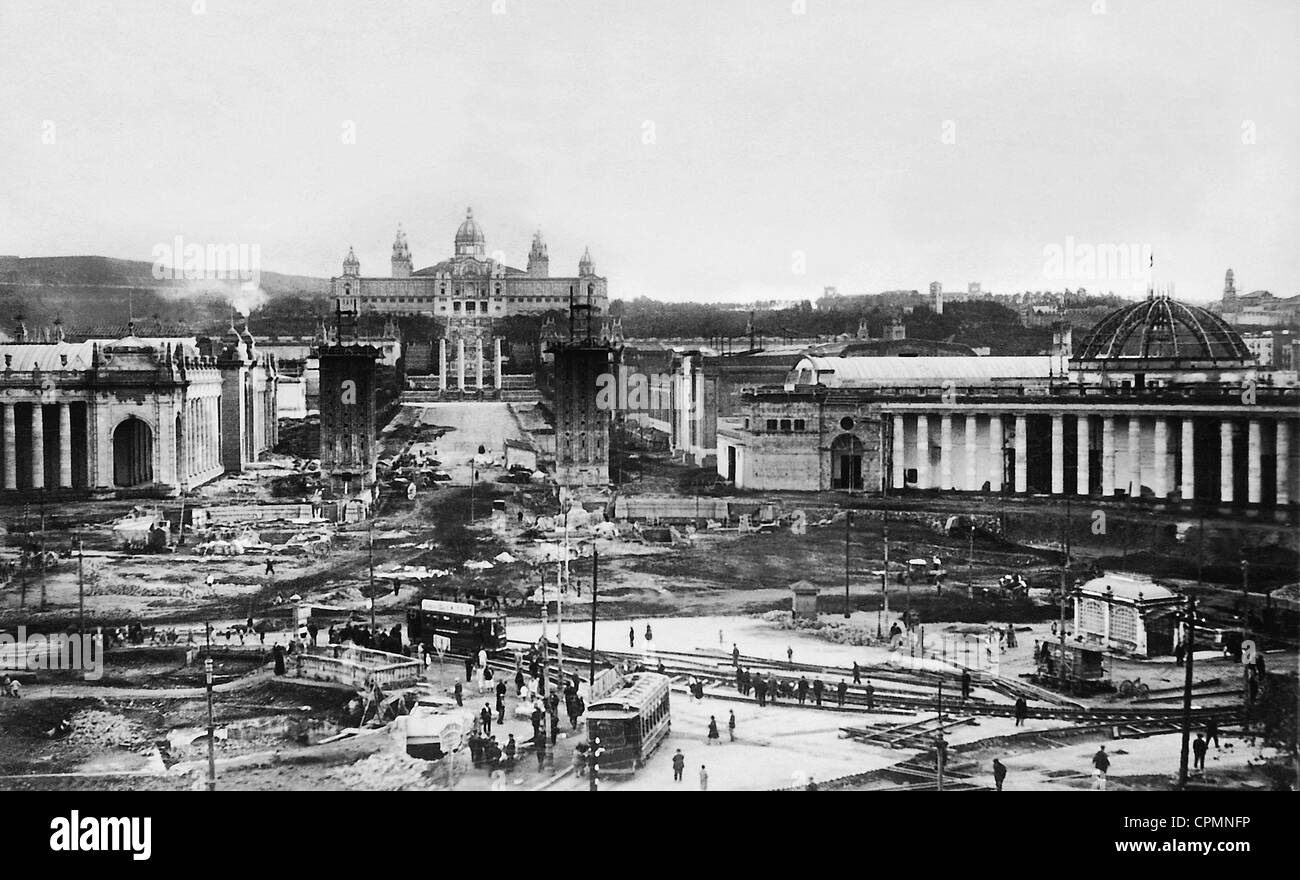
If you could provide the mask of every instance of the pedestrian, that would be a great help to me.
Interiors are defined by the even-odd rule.
[[[283,647],[277,643],[273,646],[274,668],[274,672],[276,676],[284,676],[286,673],[285,656]]]
[[[497,723],[503,725],[505,718],[505,699],[503,694],[498,694],[496,699]]]
[[[1208,747],[1208,742],[1204,739],[1202,734],[1198,733],[1192,744],[1192,748],[1194,755],[1194,762],[1193,769],[1198,769],[1204,772],[1206,755]]]
[[[634,627],[630,626],[628,631],[629,641],[629,647],[634,649],[635,643],[635,631]]]
[[[804,705],[806,701],[809,685],[806,676],[801,676],[797,686],[797,698],[800,705]]]
[[[700,788],[701,791],[707,791],[708,787],[708,774],[705,765],[701,765],[699,774]]]
[[[854,660],[853,667],[853,682],[856,686],[861,684],[861,674],[859,664]]]
[[[993,761],[993,774],[997,792],[1002,790],[1007,771],[1005,765],[1000,762],[1000,760],[995,758]]]
[[[874,709],[874,697],[875,689],[868,679],[865,689],[866,701],[868,710],[870,711]]]
[[[683,777],[685,760],[682,752],[678,748],[672,759],[672,763],[674,778],[674,782],[680,782]]]
[[[1006,633],[1007,647],[1012,648],[1017,647],[1017,643],[1014,626],[1013,624],[1009,623],[1006,629]]]
[[[1220,749],[1218,721],[1212,718],[1207,722],[1205,735],[1207,743],[1212,740],[1216,749]]]
[[[719,732],[715,716],[710,716],[710,720],[708,726],[706,745],[711,745],[719,740]]]
[[[787,646],[787,658],[788,662],[792,662],[793,651],[791,646]]]
[[[719,633],[719,646],[725,646],[724,634],[722,629],[720,629],[718,635]]]
[[[1180,641],[1175,648],[1174,654],[1177,666],[1183,666],[1185,661],[1186,649],[1184,644]]]
[[[480,719],[485,733],[490,735],[492,726],[492,713],[490,707],[485,703],[480,713]]]
[[[820,707],[822,704],[822,699],[824,691],[824,684],[819,678],[815,678],[813,684],[813,691],[815,704]]]
[[[961,697],[963,702],[969,698],[972,679],[968,670],[963,670],[961,677]]]
[[[740,653],[736,644],[737,643],[733,643],[732,657],[733,659],[733,665],[739,666]]]
[[[465,661],[465,681],[468,682],[474,678],[474,662],[472,658],[467,658]]]
[[[515,681],[517,692],[517,697],[522,695],[525,684],[525,678],[522,669],[518,669],[516,673]]]
[[[729,732],[729,741],[734,742],[735,740],[736,718],[735,720],[734,709],[729,712],[728,728]]]
[[[841,681],[837,686],[837,703],[839,708],[844,708],[848,686],[844,679],[841,679]]]
[[[1110,764],[1110,759],[1107,753],[1104,745],[1102,745],[1097,753],[1093,756],[1092,763],[1095,769],[1096,776],[1094,784],[1094,789],[1105,791],[1107,783],[1107,775]]]
[[[534,738],[535,753],[537,757],[538,771],[544,770],[546,755],[546,744],[544,735],[540,732]]]
[[[765,707],[766,703],[765,697],[766,695],[766,682],[760,677],[754,682],[754,688],[755,694],[759,707]]]
[[[458,707],[463,707],[463,688],[461,680],[456,680],[454,687],[454,697]]]
[[[1022,696],[1016,698],[1014,708],[1015,726],[1023,726],[1024,721],[1027,716],[1027,703],[1024,697]]]
[[[777,703],[778,685],[774,675],[770,675],[767,682],[767,689],[769,701],[774,705]]]
[[[268,558],[265,562],[265,575],[269,576],[274,575],[274,564],[272,559]]]
[[[509,734],[507,743],[504,750],[507,767],[513,767],[514,762],[517,751],[517,745],[514,734]]]
[[[645,634],[645,641],[649,642],[653,641],[653,635],[651,625],[647,623]]]

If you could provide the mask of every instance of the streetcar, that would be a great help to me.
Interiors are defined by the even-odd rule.
[[[671,681],[667,676],[655,673],[635,673],[627,678],[620,687],[587,707],[586,716],[590,748],[595,749],[597,745],[604,750],[598,761],[601,774],[631,774],[642,766],[671,730],[669,697]]]
[[[448,639],[448,650],[452,653],[471,656],[481,650],[490,651],[504,649],[507,643],[505,614],[498,612],[491,612],[477,609],[472,603],[427,599],[421,599],[420,605],[408,608],[407,615],[408,637],[411,644],[422,643],[430,653],[435,652],[434,635]]]

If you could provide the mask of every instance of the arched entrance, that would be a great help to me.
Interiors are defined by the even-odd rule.
[[[862,489],[862,462],[865,449],[863,443],[855,435],[845,433],[835,438],[831,445],[831,465],[832,489]]]
[[[119,487],[132,487],[153,482],[154,477],[152,465],[153,451],[153,436],[150,427],[143,421],[134,417],[129,417],[119,424],[113,433],[113,458],[114,484]]]

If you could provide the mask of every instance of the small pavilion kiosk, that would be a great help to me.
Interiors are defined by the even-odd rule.
[[[1107,650],[1139,657],[1168,655],[1174,652],[1177,627],[1176,614],[1183,601],[1178,594],[1139,575],[1109,574],[1088,581],[1077,590],[1074,597],[1074,635],[1077,640]]]

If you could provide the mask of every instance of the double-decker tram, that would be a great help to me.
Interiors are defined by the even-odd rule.
[[[507,643],[505,614],[499,612],[479,610],[471,603],[426,599],[421,600],[420,605],[408,608],[407,617],[408,636],[411,643],[423,643],[431,654],[434,650],[433,635],[448,638],[450,652],[462,655],[504,649]]]
[[[669,698],[671,681],[667,676],[655,673],[637,673],[628,677],[620,687],[587,707],[586,717],[590,747],[594,750],[598,746],[604,750],[598,761],[601,774],[631,773],[641,767],[671,730]]]

